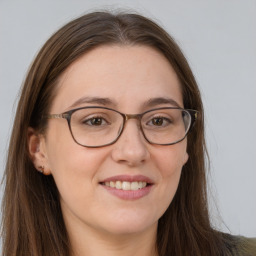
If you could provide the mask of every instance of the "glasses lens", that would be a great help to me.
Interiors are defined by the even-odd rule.
[[[84,146],[93,147],[101,146],[109,144],[116,140],[120,133],[122,129],[123,123],[123,117],[119,113],[112,110],[101,108],[83,108],[85,109],[80,109],[76,111],[72,114],[70,123],[72,134],[76,142]]]
[[[143,115],[142,120],[142,128],[145,136],[149,142],[156,144],[171,144],[179,141],[183,139],[186,135],[190,127],[191,121],[191,116],[189,112],[185,110],[179,109],[171,109],[165,108],[167,109],[160,109],[148,112]]]

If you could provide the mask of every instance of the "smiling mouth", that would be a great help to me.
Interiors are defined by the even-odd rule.
[[[135,181],[131,182],[127,181],[108,181],[100,183],[101,184],[108,187],[120,190],[130,190],[134,191],[142,189],[150,185],[152,185],[151,184],[144,181]]]

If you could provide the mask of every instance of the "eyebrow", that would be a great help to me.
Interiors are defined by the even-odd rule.
[[[112,100],[108,98],[94,97],[84,97],[80,98],[73,103],[69,108],[79,107],[77,106],[87,103],[96,104],[105,106],[107,105],[111,105],[116,106],[117,104]]]
[[[165,104],[170,104],[174,106],[175,107],[182,108],[175,100],[171,98],[161,97],[155,97],[157,98],[152,98],[147,101],[142,105],[145,107],[155,107],[156,105]]]
[[[74,108],[86,103],[92,104],[96,104],[104,106],[117,106],[117,103],[110,99],[111,98],[92,97],[81,97],[72,104],[69,108]],[[164,104],[168,104],[173,106],[176,107],[181,108],[181,107],[175,100],[171,98],[161,97],[155,97],[157,98],[152,98],[143,103],[142,106],[144,108],[154,107],[158,105]]]

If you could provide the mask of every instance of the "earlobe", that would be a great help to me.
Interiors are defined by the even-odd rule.
[[[30,158],[34,165],[37,170],[41,173],[45,175],[50,175],[51,173],[48,163],[47,154],[45,148],[45,139],[43,135],[42,134],[38,134],[33,128],[29,127],[27,136],[28,138],[28,149]]]

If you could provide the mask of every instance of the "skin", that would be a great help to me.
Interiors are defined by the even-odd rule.
[[[115,144],[99,148],[87,148],[76,144],[72,138],[65,119],[50,119],[46,134],[38,136],[32,128],[29,133],[29,145],[31,156],[36,167],[44,166],[44,175],[53,175],[60,194],[61,205],[64,219],[75,255],[156,255],[155,245],[158,219],[162,216],[174,197],[179,181],[182,168],[188,159],[186,139],[174,145],[166,146],[152,145],[145,140],[138,127],[136,120],[132,119],[127,122],[123,134]],[[104,106],[113,108],[123,113],[134,114],[158,107],[175,106],[169,103],[163,103],[152,106],[144,105],[149,100],[156,97],[170,98],[176,101],[179,106],[183,108],[183,102],[180,83],[175,72],[165,57],[154,49],[144,46],[102,46],[87,53],[69,67],[61,77],[57,90],[57,94],[52,104],[50,113],[62,113],[73,108],[93,105],[102,106],[98,103],[81,103],[71,107],[80,97],[98,97],[109,98],[112,103]],[[112,195],[98,183],[107,178],[116,175],[144,175],[153,180],[154,184],[149,194],[137,200],[124,200]]]

